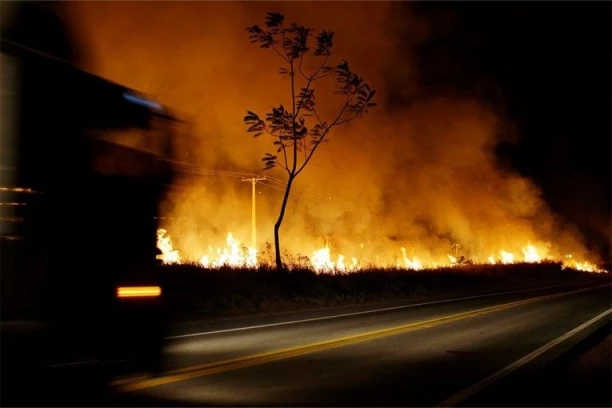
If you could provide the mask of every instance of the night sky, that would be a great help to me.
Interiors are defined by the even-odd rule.
[[[505,110],[510,121],[516,125],[514,143],[503,143],[498,147],[500,162],[535,180],[552,209],[566,220],[579,226],[591,247],[610,257],[611,221],[611,68],[611,2],[426,2],[418,4],[417,11],[430,20],[432,32],[419,51],[421,79],[430,89],[452,89],[462,95],[475,96]]]

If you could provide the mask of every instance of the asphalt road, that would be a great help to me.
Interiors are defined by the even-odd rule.
[[[502,379],[485,390],[462,402],[461,406],[482,407],[492,406],[492,401],[496,401],[500,405],[512,407],[612,407],[612,324],[608,323],[558,358],[550,362],[544,367],[533,367],[513,373]],[[515,390],[522,390],[518,394]]]
[[[582,285],[409,306],[371,312],[361,310],[340,316],[303,314],[279,317],[216,323],[188,333],[176,334],[167,341],[164,374],[158,377],[122,379],[116,383],[116,394],[108,404],[130,405],[293,406],[430,406],[449,403],[461,405],[493,386],[474,386],[534,352],[537,358],[513,372],[514,377],[531,364],[551,358],[568,343],[587,332],[588,327],[541,353],[541,348],[598,316],[605,316],[597,322],[605,322],[610,316],[612,294],[610,286],[594,288]],[[489,396],[487,405],[508,405]]]

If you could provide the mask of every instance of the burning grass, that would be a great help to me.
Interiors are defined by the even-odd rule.
[[[591,280],[610,280],[609,274],[593,274],[562,268],[561,263],[543,262],[535,264],[489,265],[470,265],[459,268],[445,268],[422,271],[399,269],[368,269],[345,274],[319,274],[309,269],[298,269],[281,273],[269,268],[249,269],[240,269],[225,267],[209,269],[194,264],[168,265],[162,267],[165,298],[173,319],[203,319],[231,315],[240,315],[341,306],[420,300],[511,290],[521,288],[533,288]]]
[[[454,251],[454,256],[448,253],[436,259],[424,260],[422,256],[408,255],[405,247],[400,247],[395,256],[387,254],[386,260],[377,255],[373,258],[359,260],[355,257],[347,257],[339,253],[333,254],[328,245],[315,250],[311,256],[299,254],[295,255],[286,250],[280,255],[286,268],[291,270],[310,269],[319,274],[334,274],[383,269],[388,270],[431,270],[463,267],[476,264],[499,265],[530,263],[558,263],[564,268],[596,273],[608,272],[595,264],[584,260],[577,260],[570,253],[560,260],[546,255],[546,248],[537,248],[528,242],[519,246],[521,254],[500,250],[497,255],[493,254],[487,258],[477,257],[473,260],[457,253],[461,245],[455,244],[450,248]],[[259,251],[253,247],[248,247],[235,238],[231,232],[227,234],[225,246],[209,246],[207,252],[200,250],[197,257],[186,258],[173,246],[172,239],[165,229],[160,228],[157,232],[157,245],[161,253],[158,257],[164,264],[175,264],[192,263],[207,268],[220,268],[224,267],[253,269],[270,267],[275,264],[275,254],[270,244],[266,243],[264,251]]]

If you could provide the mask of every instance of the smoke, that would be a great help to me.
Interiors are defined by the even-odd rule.
[[[262,153],[274,151],[270,140],[263,137],[254,139],[246,133],[242,119],[247,108],[263,115],[270,107],[289,103],[289,84],[277,74],[281,61],[273,53],[249,43],[245,27],[262,23],[267,11],[282,11],[288,20],[315,28],[335,31],[335,60],[344,59],[378,91],[378,106],[362,120],[337,128],[298,179],[281,232],[282,246],[292,252],[308,255],[327,243],[333,251],[373,262],[401,257],[400,247],[404,247],[408,256],[436,261],[445,260],[453,243],[461,244],[461,253],[481,262],[503,249],[517,253],[529,242],[542,254],[560,258],[569,253],[592,260],[578,234],[555,218],[541,198],[539,188],[529,180],[499,166],[493,150],[499,142],[512,136],[512,124],[485,102],[454,96],[452,90],[434,94],[419,84],[416,48],[427,36],[428,24],[410,11],[411,4],[375,2],[302,3],[172,2],[73,2],[71,11],[75,28],[89,46],[92,55],[87,70],[155,96],[190,122],[175,142],[184,159],[205,168],[260,173]],[[205,176],[180,180],[177,192],[162,206],[173,242],[186,256],[196,259],[207,247],[222,244],[228,231],[249,244],[251,225],[251,185],[238,178]],[[282,196],[278,182],[257,183],[258,243],[272,242],[272,231]],[[329,86],[316,88],[326,114],[331,114],[334,105]],[[277,169],[266,174],[284,180],[283,172]]]

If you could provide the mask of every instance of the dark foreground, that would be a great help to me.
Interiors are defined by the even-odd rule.
[[[430,406],[442,403],[485,378],[610,309],[611,295],[609,286],[577,292],[578,286],[483,297],[325,319],[314,320],[245,329],[244,321],[239,327],[208,327],[205,333],[185,333],[168,340],[166,352],[167,374],[155,380],[139,379],[121,384],[107,403],[111,405],[300,406]],[[553,385],[562,371],[546,364],[572,344],[569,340],[544,353],[501,382],[510,393],[488,393],[487,389],[455,403],[473,405],[469,398],[485,395],[480,404],[492,406],[514,405],[516,401],[535,401],[540,405],[557,406],[559,392]],[[573,370],[565,369],[565,392],[575,392],[577,399],[560,405],[599,405],[597,398],[611,388],[596,388],[600,392],[586,395],[578,390],[579,382],[573,383]],[[539,396],[527,386],[513,387],[511,382],[524,377],[518,373],[528,372],[540,384],[550,384],[550,389],[542,385]],[[604,384],[606,379],[598,361],[580,371],[585,378],[596,377],[595,384]],[[364,338],[363,333],[378,331],[378,336]],[[573,339],[586,335],[593,326],[578,333]],[[600,328],[609,318],[609,314],[597,322]],[[568,293],[555,297],[541,297],[562,292]],[[395,333],[380,332],[395,327]]]
[[[56,388],[1,401],[4,406],[186,406],[430,406],[451,401],[453,405],[484,406],[601,406],[610,406],[603,396],[610,395],[610,343],[599,344],[597,339],[581,342],[577,352],[561,354],[609,320],[612,296],[609,277],[562,274],[553,280],[545,267],[540,273],[524,272],[529,277],[498,271],[487,275],[437,276],[408,274],[398,278],[414,284],[399,287],[404,290],[421,286],[421,294],[384,296],[377,302],[342,302],[334,306],[305,309],[299,301],[282,311],[246,313],[252,303],[244,300],[261,297],[265,290],[249,294],[246,290],[251,277],[212,275],[244,289],[235,304],[244,306],[199,319],[182,320],[175,314],[165,342],[164,372],[154,379],[143,376],[113,376],[111,391],[79,387],[84,372],[70,369],[57,370]],[[466,393],[472,386],[596,317],[600,318],[506,376],[474,393]],[[394,292],[379,276],[364,276],[342,280],[324,279],[323,287],[340,293],[352,287],[357,295],[366,282],[378,283],[378,294]],[[280,293],[274,301],[288,302],[287,294],[303,293],[304,288],[296,285],[296,281],[306,281],[306,286],[316,284],[318,278],[311,275],[285,277],[252,275],[268,282],[285,282],[280,291],[267,288],[268,293]],[[174,286],[175,301],[177,293],[198,292],[198,286]],[[472,291],[465,291],[465,282],[476,283]],[[191,302],[182,300],[175,312]],[[210,298],[218,300],[226,296],[221,294]],[[266,288],[261,283],[253,289]]]

